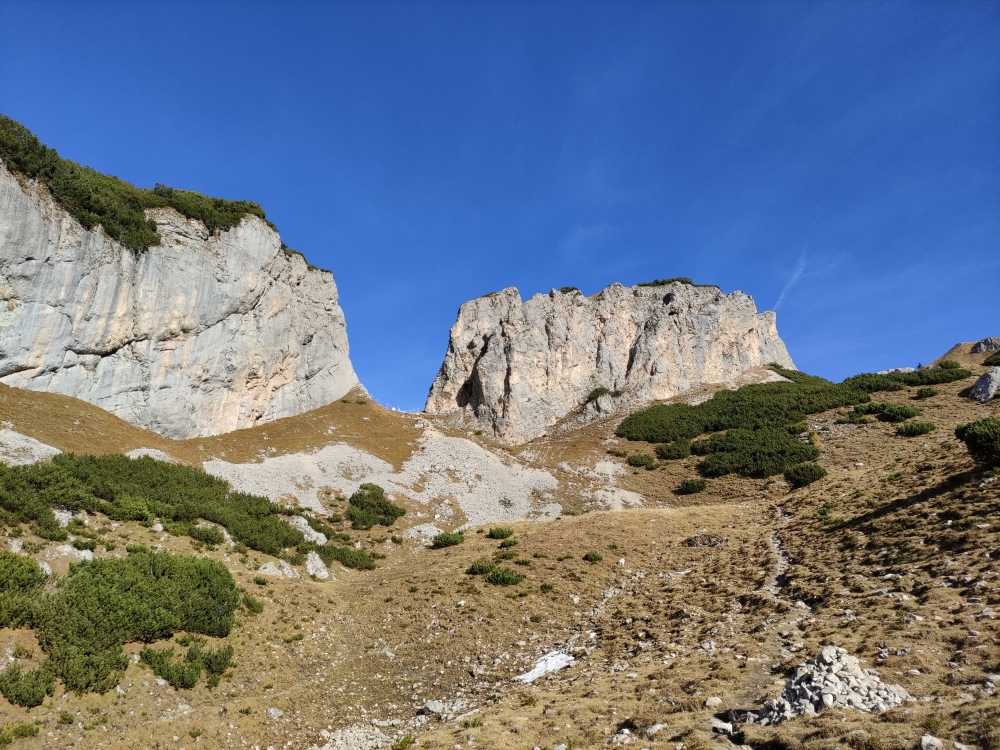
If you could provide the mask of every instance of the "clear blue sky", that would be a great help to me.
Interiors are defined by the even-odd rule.
[[[777,307],[779,330],[800,368],[836,380],[857,372],[929,361],[957,342],[1000,333],[1000,2],[939,2],[418,2],[47,2],[5,0],[0,11],[0,111],[22,122],[62,155],[146,187],[159,182],[212,195],[257,200],[277,224],[286,243],[336,274],[356,369],[377,400],[417,410],[440,364],[459,304],[511,284],[527,296],[567,284],[591,294],[607,285],[680,275],[753,294],[760,309]]]

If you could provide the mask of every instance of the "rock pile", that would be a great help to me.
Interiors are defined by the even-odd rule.
[[[981,340],[974,345],[970,351],[974,354],[989,353],[997,351],[1000,351],[1000,337],[989,337]]]
[[[813,717],[825,708],[852,708],[868,712],[880,713],[913,699],[902,686],[882,683],[875,670],[861,668],[857,658],[848,654],[844,649],[829,645],[823,648],[815,661],[808,661],[797,669],[794,678],[787,683],[781,697],[767,702],[759,712],[748,714],[743,721],[765,725],[777,724],[796,716]]]

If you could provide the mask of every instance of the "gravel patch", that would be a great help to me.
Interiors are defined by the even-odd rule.
[[[0,462],[10,465],[25,465],[50,459],[62,452],[57,449],[8,428],[0,428]]]
[[[420,439],[420,447],[398,472],[388,463],[364,451],[342,443],[329,445],[310,453],[290,454],[263,459],[260,463],[234,464],[216,459],[203,463],[206,471],[231,483],[237,491],[266,496],[273,500],[293,499],[301,506],[326,514],[318,491],[327,488],[349,496],[364,482],[382,485],[390,499],[400,496],[425,506],[433,506],[434,521],[448,520],[452,513],[451,503],[457,504],[467,520],[460,528],[474,527],[489,523],[511,522],[532,518],[553,518],[561,514],[561,505],[546,501],[545,492],[557,488],[558,481],[546,471],[526,467],[507,457],[500,457],[466,439],[447,437],[428,427]]]
[[[178,463],[177,459],[160,450],[142,447],[135,449],[126,453],[126,456],[133,459],[147,456],[156,460],[163,461],[169,463]]]

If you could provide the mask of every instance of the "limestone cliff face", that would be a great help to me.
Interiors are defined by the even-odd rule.
[[[515,288],[463,304],[451,332],[447,355],[427,397],[426,410],[428,414],[451,414],[459,421],[473,424],[508,444],[533,439],[568,414],[579,411],[588,395],[599,386],[621,394],[607,396],[583,408],[593,417],[619,408],[667,398],[704,384],[733,385],[748,371],[773,362],[788,368],[795,368],[777,332],[774,312],[757,313],[752,297],[738,291],[725,295],[717,288],[674,283],[664,286],[626,288],[617,283],[588,298],[579,292],[538,294],[524,304]]]
[[[99,230],[87,231],[51,199],[45,189],[33,183],[20,183],[0,162],[0,381],[12,386],[59,393],[86,400],[130,422],[174,438],[217,434],[296,414],[332,402],[358,383],[349,358],[345,323],[332,273],[309,269],[302,256],[285,257],[278,235],[259,218],[246,216],[237,227],[213,236],[203,225],[166,208],[146,212],[156,222],[163,243],[140,253],[125,248]]]

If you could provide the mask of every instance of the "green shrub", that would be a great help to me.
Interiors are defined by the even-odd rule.
[[[702,479],[685,479],[687,480],[682,480],[677,490],[676,489],[677,494],[694,494],[702,491],[706,489],[708,483]]]
[[[928,434],[936,429],[936,425],[928,422],[912,422],[900,425],[897,429],[897,435],[905,437],[913,437]]]
[[[478,558],[465,572],[470,575],[483,575],[487,574],[495,568],[495,564],[487,558]]]
[[[944,360],[937,365],[938,368],[942,370],[956,370],[961,369],[961,365],[957,362],[949,360]]]
[[[433,538],[431,546],[432,549],[439,549],[460,544],[464,541],[464,534],[460,532],[455,533],[451,532],[442,532]]]
[[[87,539],[77,538],[72,541],[72,545],[75,549],[83,551],[84,550],[92,551],[96,550],[97,542],[95,539]]]
[[[137,188],[127,182],[61,158],[55,150],[42,145],[28,129],[8,117],[0,115],[0,158],[11,171],[42,182],[61,206],[88,230],[100,224],[107,234],[133,250],[142,251],[161,242],[155,222],[144,215],[145,208],[172,207],[186,217],[199,220],[211,231],[227,230],[237,225],[245,215],[254,215],[266,221],[265,213],[257,203],[246,201],[230,201],[158,185],[153,189]]]
[[[641,287],[664,286],[673,283],[680,283],[689,285],[693,285],[692,279],[688,277],[673,277],[668,279],[656,279],[651,282],[641,282],[637,285]]]
[[[499,548],[504,549],[512,547],[517,546],[519,540],[513,539],[505,539],[500,543]]]
[[[707,442],[710,452],[699,466],[699,471],[706,477],[717,477],[732,473],[761,478],[779,474],[790,466],[815,459],[819,454],[818,448],[789,435],[786,430],[766,428],[756,430],[732,429],[725,433],[714,434]]]
[[[376,567],[374,558],[368,551],[351,547],[342,547],[327,543],[314,549],[328,567],[335,561],[351,569],[372,570]]]
[[[656,453],[659,458],[663,460],[672,460],[685,458],[691,456],[691,444],[689,440],[685,439],[681,439],[671,443],[658,445],[656,448]]]
[[[212,545],[218,545],[225,541],[223,533],[216,526],[192,526],[189,532],[189,536],[198,541]]]
[[[24,738],[37,736],[39,732],[39,729],[37,725],[30,723],[16,723],[10,730],[15,738]]]
[[[512,550],[507,549],[503,549],[494,553],[494,558],[498,561],[507,560],[511,560],[516,556],[516,552]]]
[[[497,540],[501,540],[509,538],[514,534],[514,530],[506,527],[492,527],[487,534],[487,538]]]
[[[802,487],[825,477],[827,473],[825,469],[817,464],[813,463],[801,463],[790,467],[784,471],[784,478],[794,487]]]
[[[656,461],[652,456],[642,453],[630,455],[627,460],[627,462],[630,466],[637,467],[642,467],[650,470],[656,467]]]
[[[1000,352],[995,352],[989,356],[983,361],[983,365],[991,367],[1000,366]]]
[[[956,437],[965,443],[971,457],[978,463],[987,466],[1000,466],[1000,419],[988,417],[961,425],[955,430]]]
[[[916,399],[924,399],[932,397],[938,395],[938,390],[934,388],[930,387],[923,387],[918,389],[915,395]]]
[[[361,485],[358,490],[349,499],[350,506],[347,512],[347,516],[352,522],[352,527],[356,529],[369,529],[376,525],[391,527],[399,517],[405,515],[405,509],[392,503],[385,497],[383,488],[374,484],[367,483]]]
[[[245,593],[242,598],[243,605],[250,613],[257,614],[263,612],[264,606],[262,602],[248,593]]]
[[[516,585],[524,580],[524,576],[512,569],[503,567],[495,567],[485,575],[484,580],[491,584],[505,586]]]
[[[0,692],[10,703],[27,708],[32,708],[41,705],[47,695],[53,695],[55,677],[47,663],[32,671],[22,671],[20,665],[15,663],[11,665],[0,674]]]
[[[902,422],[908,419],[918,416],[921,412],[918,408],[910,406],[895,404],[888,404],[882,411],[879,418],[884,421],[893,422]]]
[[[603,556],[598,552],[593,550],[586,553],[583,557],[584,560],[591,563],[595,563],[603,560]]]
[[[46,576],[35,559],[4,550],[0,552],[0,590],[3,594],[24,593],[32,591],[42,585],[46,581]]]
[[[609,395],[615,398],[623,394],[621,390],[612,390],[602,385],[591,390],[585,399],[585,403],[590,403],[597,400],[603,396]]]
[[[562,286],[559,291],[563,294],[567,294],[575,291],[580,291],[576,286]]]
[[[148,665],[156,675],[164,679],[175,689],[189,689],[194,687],[200,678],[203,670],[203,663],[196,657],[191,659],[185,658],[174,659],[174,648],[160,650],[144,647],[140,653],[140,661]],[[194,647],[187,652],[189,656]]]

